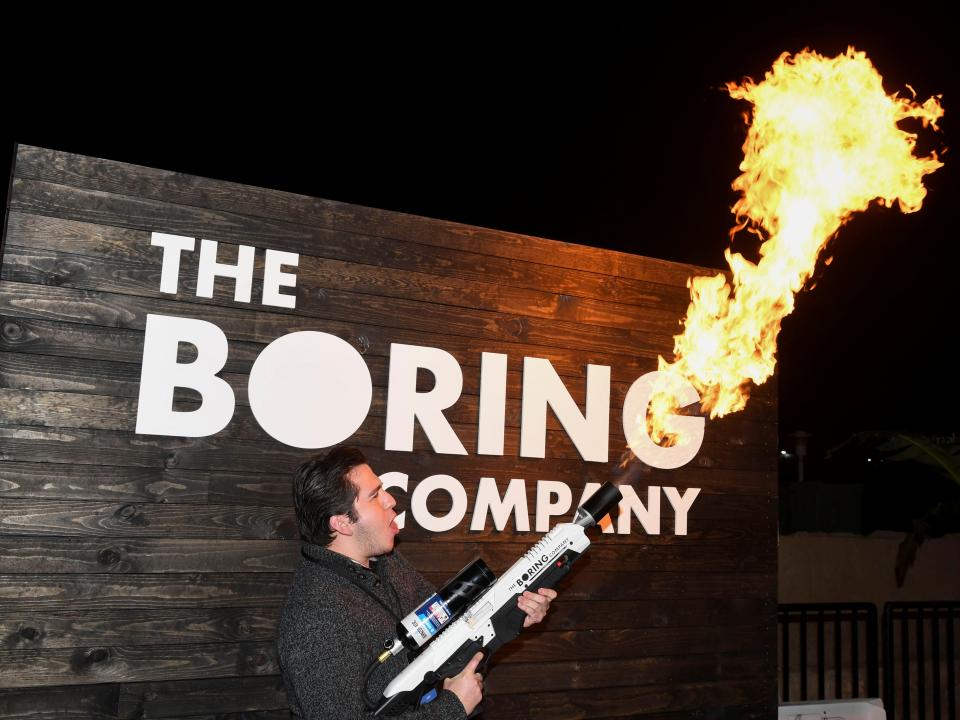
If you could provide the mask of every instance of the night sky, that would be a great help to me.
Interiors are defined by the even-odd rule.
[[[380,32],[327,26],[281,37],[283,52],[266,51],[263,35],[238,33],[214,50],[198,36],[162,46],[113,38],[56,50],[53,70],[39,70],[18,45],[7,45],[3,139],[6,174],[14,141],[353,203],[712,267],[722,266],[735,197],[730,187],[742,155],[744,103],[731,100],[722,89],[725,81],[761,77],[780,53],[809,47],[831,56],[851,45],[866,51],[883,76],[888,92],[911,84],[921,99],[942,92],[946,114],[940,135],[924,132],[920,148],[941,150],[956,144],[957,85],[949,24],[929,9],[924,17],[810,15],[756,19],[740,9],[736,18],[670,18],[631,24],[618,17],[594,24],[566,17],[561,31],[545,25],[457,24],[435,32]],[[809,430],[823,448],[857,430],[905,429],[948,434],[957,430],[955,405],[957,280],[960,252],[948,227],[959,194],[954,153],[946,152],[944,168],[927,178],[928,197],[917,215],[876,208],[848,223],[830,245],[833,263],[817,272],[817,288],[803,293],[781,333],[778,369],[782,444],[794,430]],[[736,249],[751,253],[749,242],[738,242]]]

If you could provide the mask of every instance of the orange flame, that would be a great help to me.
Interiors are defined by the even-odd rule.
[[[792,56],[784,52],[761,82],[727,83],[730,96],[753,103],[753,116],[743,148],[745,156],[733,188],[742,194],[732,209],[738,221],[730,236],[745,228],[763,238],[756,264],[729,249],[725,251],[732,280],[722,274],[690,278],[691,300],[681,335],[675,336],[674,363],[659,358],[660,377],[686,378],[701,394],[702,410],[714,418],[740,410],[747,404],[749,383],[762,384],[774,373],[777,335],[783,318],[794,309],[794,296],[812,276],[820,252],[845,221],[875,200],[889,208],[896,199],[903,213],[918,211],[927,192],[921,179],[942,166],[935,152],[928,157],[913,156],[917,136],[897,127],[901,119],[916,118],[935,129],[943,111],[937,96],[920,103],[883,92],[882,79],[865,54],[849,47],[846,53],[830,59],[808,50]],[[684,442],[667,428],[668,416],[678,409],[667,380],[651,403],[646,425],[651,438],[662,445]]]

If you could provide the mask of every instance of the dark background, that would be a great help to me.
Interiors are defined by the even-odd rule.
[[[15,141],[166,169],[705,266],[722,266],[744,132],[744,103],[732,101],[723,90],[725,81],[761,77],[780,53],[809,47],[831,56],[851,45],[867,52],[892,92],[910,84],[921,98],[943,93],[946,112],[941,134],[923,133],[920,148],[944,150],[946,166],[926,179],[929,194],[919,214],[876,208],[852,220],[831,244],[832,265],[818,270],[815,290],[802,292],[795,313],[784,322],[778,355],[781,448],[793,452],[794,431],[810,432],[808,472],[830,474],[817,464],[823,452],[858,430],[906,430],[949,436],[958,429],[955,406],[957,279],[960,251],[949,227],[957,194],[957,169],[951,152],[956,124],[955,33],[937,6],[902,7],[894,16],[875,6],[861,13],[814,5],[791,17],[738,8],[710,18],[681,12],[631,22],[612,16],[596,22],[568,16],[554,24],[461,20],[435,31],[383,30],[347,23],[271,28],[207,34],[177,26],[157,44],[123,36],[21,47],[8,44],[3,138],[7,172]],[[750,253],[748,240],[736,248]]]

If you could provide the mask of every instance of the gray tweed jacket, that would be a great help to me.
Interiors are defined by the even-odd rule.
[[[384,640],[394,638],[397,621],[436,590],[396,551],[382,557],[371,571],[324,547],[303,543],[303,556],[296,570],[281,613],[277,642],[281,670],[292,714],[296,718],[353,720],[373,717],[366,709],[361,696],[362,675],[369,662],[383,647]],[[413,720],[461,720],[466,717],[463,705],[452,691],[443,690],[433,702],[395,717]],[[387,684],[408,664],[402,652],[374,671],[368,689],[371,698],[379,698]],[[348,572],[382,601],[383,605],[336,571]]]

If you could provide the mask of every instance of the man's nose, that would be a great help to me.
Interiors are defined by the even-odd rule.
[[[390,493],[385,490],[382,493],[384,500],[384,505],[385,509],[392,509],[396,505],[396,501]]]

